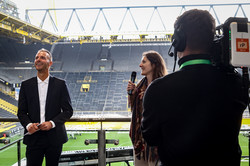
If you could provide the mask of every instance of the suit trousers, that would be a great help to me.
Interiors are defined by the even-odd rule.
[[[26,151],[27,165],[28,166],[42,166],[42,163],[45,156],[46,163],[46,166],[58,166],[59,159],[62,151],[62,146],[64,145],[52,145],[49,141],[49,135],[46,134],[48,133],[39,131],[40,132],[35,134],[39,134],[38,140],[36,141],[35,145],[27,145]]]

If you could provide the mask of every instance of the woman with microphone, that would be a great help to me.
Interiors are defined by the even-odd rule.
[[[131,107],[132,112],[132,116],[130,130],[129,134],[134,148],[134,166],[152,166],[159,165],[157,151],[157,147],[152,147],[148,146],[142,137],[141,128],[140,130],[141,125],[142,111],[143,113],[142,102],[144,93],[150,83],[154,80],[158,78],[166,75],[167,73],[165,62],[160,54],[156,51],[150,50],[142,54],[142,58],[141,62],[139,66],[141,69],[141,73],[144,77],[137,85],[131,81],[128,82],[127,91],[130,92],[128,98],[128,102]]]

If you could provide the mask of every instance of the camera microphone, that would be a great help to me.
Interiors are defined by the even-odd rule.
[[[168,51],[168,55],[171,57],[175,56],[174,55],[174,54],[171,50],[173,46],[173,45],[172,43]],[[171,52],[170,53],[170,51],[171,51]]]
[[[174,52],[171,51],[173,46],[176,42],[174,38],[172,42],[172,43],[168,51],[168,55],[171,57],[175,56],[174,55]]]
[[[174,61],[173,73],[175,71],[177,58],[177,51],[175,48],[173,53],[172,50],[171,52],[173,45],[177,44],[176,43],[176,41],[177,40],[173,39],[172,43],[168,51],[168,55],[171,57],[175,57],[174,58],[175,63]]]
[[[132,83],[134,83],[136,78],[136,72],[134,70],[131,74],[131,78],[130,79]],[[128,93],[130,95],[132,95],[132,91],[134,90],[129,90]]]

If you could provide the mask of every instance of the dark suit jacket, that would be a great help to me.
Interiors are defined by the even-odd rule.
[[[55,123],[55,127],[48,131],[39,131],[31,135],[26,135],[23,140],[24,144],[30,145],[34,145],[39,135],[44,132],[48,135],[50,143],[54,145],[64,144],[68,140],[64,123],[72,116],[73,112],[72,105],[71,107],[71,102],[68,90],[64,80],[63,80],[50,76],[46,101],[45,112],[45,121],[49,121],[51,120]],[[25,129],[25,133],[27,132],[26,127],[29,123],[40,123],[40,108],[38,91],[37,76],[22,82],[20,91],[19,95],[18,108],[18,113],[17,115],[21,123]]]
[[[208,64],[195,64],[185,66],[178,71],[168,75],[153,82],[148,88],[144,97],[144,108],[142,124],[142,129],[143,137],[149,145],[158,146],[159,156],[163,163],[170,166],[181,166],[185,165],[200,166],[213,166],[228,165],[239,166],[241,153],[238,141],[238,136],[241,124],[242,114],[248,103],[248,92],[242,89],[242,78],[236,73],[231,73]],[[197,59],[201,59],[210,58],[203,55],[190,55],[179,59],[180,65],[190,60]]]

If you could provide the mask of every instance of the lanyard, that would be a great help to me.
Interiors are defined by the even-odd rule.
[[[180,69],[184,67],[189,65],[200,64],[211,64],[211,61],[210,60],[202,59],[197,59],[193,60],[190,60],[183,63],[180,67]]]

